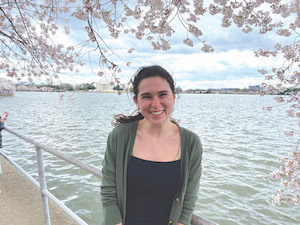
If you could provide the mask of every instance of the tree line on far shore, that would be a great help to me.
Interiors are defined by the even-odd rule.
[[[16,86],[16,90],[19,91],[54,91],[58,92],[71,91],[91,91],[96,89],[96,87],[95,82],[91,83],[83,83],[75,85],[73,85],[69,83],[63,83],[55,85],[47,84],[43,83],[39,84],[30,83],[26,82],[22,82],[15,84]]]

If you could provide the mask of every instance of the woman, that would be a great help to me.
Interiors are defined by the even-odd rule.
[[[0,114],[0,148],[2,148],[2,136],[1,132],[4,126],[5,121],[6,121],[9,114],[8,112],[4,112],[1,116]]]
[[[175,103],[175,86],[171,75],[163,68],[159,66],[152,66],[139,69],[132,80],[134,96],[134,100],[140,112],[135,116],[125,116],[121,115],[115,116],[117,126],[113,129],[108,138],[107,148],[103,162],[101,191],[104,215],[104,225],[145,225],[190,224],[191,218],[197,197],[201,172],[202,147],[198,136],[192,132],[177,125],[175,121],[170,117]]]

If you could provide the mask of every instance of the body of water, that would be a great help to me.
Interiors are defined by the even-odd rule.
[[[241,95],[187,95],[183,94],[176,101],[173,117],[180,120],[180,125],[189,129],[198,134],[202,142],[204,150],[203,159],[203,173],[195,213],[201,215],[222,225],[250,224],[261,225],[267,224],[282,225],[298,225],[300,220],[299,206],[284,204],[277,206],[272,205],[271,196],[279,186],[274,182],[267,179],[268,174],[280,166],[278,158],[287,156],[289,152],[295,150],[299,135],[298,120],[286,116],[284,108],[275,108],[270,112],[262,109],[267,106],[276,105],[271,96]],[[119,113],[130,114],[136,109],[130,95],[123,95],[99,93],[64,93],[65,97],[62,101],[57,93],[32,93],[18,92],[12,97],[0,97],[0,113],[7,111],[11,113],[5,126],[24,135],[54,147],[59,150],[82,161],[100,168],[106,146],[106,139],[112,128],[111,123],[113,115]],[[48,189],[90,225],[96,225],[101,224],[101,218],[100,179],[45,152],[45,166]],[[29,173],[37,179],[37,167],[35,153],[35,147],[3,131],[3,150]],[[295,137],[286,137],[283,132],[295,128]]]

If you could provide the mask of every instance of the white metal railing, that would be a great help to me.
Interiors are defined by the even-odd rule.
[[[102,178],[101,170],[93,166],[86,164],[75,158],[71,156],[68,156],[52,147],[47,146],[27,137],[16,132],[4,126],[4,130],[34,145],[36,150],[37,160],[38,166],[39,182],[38,182],[17,164],[7,155],[0,149],[0,155],[1,155],[39,189],[41,194],[43,206],[44,225],[51,225],[49,210],[48,201],[48,197],[55,204],[63,211],[67,214],[76,222],[81,225],[86,225],[88,224],[84,221],[77,215],[52,194],[48,191],[46,181],[44,167],[42,150],[50,153],[78,167],[87,171],[100,178]],[[208,220],[200,216],[193,214],[191,222],[191,225],[217,225],[216,223]],[[1,163],[0,165],[0,176],[1,174]]]

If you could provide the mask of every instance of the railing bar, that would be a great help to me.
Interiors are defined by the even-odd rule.
[[[78,224],[82,225],[86,225],[88,224],[84,221],[76,214],[66,206],[58,199],[51,193],[47,190],[43,190],[43,194],[44,194],[55,204],[62,210],[68,214],[71,218],[75,220]]]
[[[218,224],[207,219],[203,217],[201,217],[195,214],[192,215],[191,224],[194,225],[218,225]]]
[[[86,164],[75,158],[71,156],[68,156],[61,152],[57,150],[52,147],[47,146],[29,138],[22,135],[14,131],[13,131],[6,127],[4,127],[4,130],[36,146],[37,147],[41,148],[46,151],[66,161],[83,169],[87,171],[100,178],[102,178],[102,175],[101,170],[93,166]]]
[[[3,129],[12,134],[13,134],[18,137],[34,145],[35,145],[36,141],[33,140],[27,137],[16,132],[12,130],[11,130],[5,126],[4,125]]]
[[[48,147],[42,144],[38,144],[39,147],[52,154],[66,161],[83,169],[87,171],[100,178],[102,178],[102,174],[100,170],[97,168],[93,166],[86,164],[83,163],[79,160],[71,156],[68,156],[63,153],[58,151],[51,147]]]

